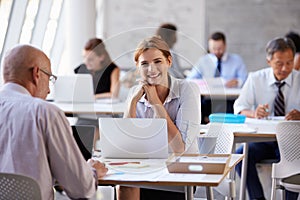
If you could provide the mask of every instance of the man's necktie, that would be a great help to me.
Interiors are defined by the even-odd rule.
[[[220,77],[221,75],[221,58],[218,58],[216,72],[215,73],[215,77]]]
[[[278,91],[277,94],[275,98],[274,105],[274,115],[277,116],[285,116],[285,105],[284,98],[283,94],[281,90],[282,86],[285,85],[285,82],[277,82],[274,84],[278,87]]]

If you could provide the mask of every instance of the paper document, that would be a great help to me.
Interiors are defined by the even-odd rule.
[[[276,126],[280,121],[284,121],[284,118],[280,117],[268,117],[268,119],[262,119],[246,118],[246,120],[245,125],[246,123],[248,127],[256,130],[257,133],[275,133],[276,131]]]

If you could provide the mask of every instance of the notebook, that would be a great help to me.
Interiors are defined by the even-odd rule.
[[[165,119],[135,118],[99,118],[100,142],[101,155],[105,158],[168,158],[168,141],[167,122]]]
[[[89,74],[73,74],[75,75],[59,76],[54,86],[54,100],[55,102],[66,103],[91,103],[95,102],[94,92],[93,85],[92,76]]]
[[[90,159],[92,156],[93,147],[94,135],[95,128],[94,126],[80,125],[75,125],[70,127],[72,127],[73,136],[81,152],[85,159],[86,160]]]

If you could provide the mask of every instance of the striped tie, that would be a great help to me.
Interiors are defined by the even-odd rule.
[[[274,105],[274,115],[277,116],[285,116],[285,107],[284,98],[283,94],[281,90],[282,86],[285,85],[285,82],[279,83],[281,82],[277,82],[274,84],[278,87],[278,91],[277,94],[275,98]]]

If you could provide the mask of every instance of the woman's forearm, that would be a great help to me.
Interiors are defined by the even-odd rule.
[[[182,139],[181,133],[180,132],[174,123],[171,119],[169,115],[162,104],[158,104],[153,106],[154,111],[155,115],[154,117],[157,118],[164,118],[167,120],[168,132],[168,139],[169,145],[173,151],[173,152],[180,153],[184,152],[185,148],[185,145]]]
[[[126,112],[124,113],[124,117],[127,118],[136,118],[136,108],[137,102],[133,100],[132,100],[129,105]]]

